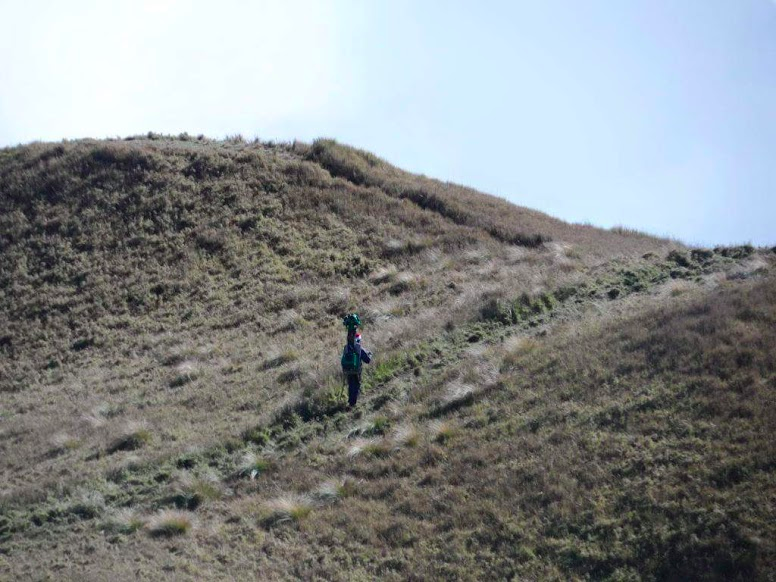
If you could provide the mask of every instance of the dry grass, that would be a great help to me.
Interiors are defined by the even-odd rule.
[[[275,525],[287,522],[296,522],[305,519],[312,511],[314,507],[314,502],[312,497],[306,495],[290,494],[286,494],[266,502],[263,507],[262,518],[262,522],[268,525]]]
[[[102,522],[101,527],[107,532],[117,534],[130,535],[146,526],[146,521],[133,510],[129,508],[124,508],[111,511],[109,515]]]
[[[260,505],[258,525],[242,518],[229,519],[208,535],[234,564],[218,569],[219,574],[236,572],[247,547],[275,552],[263,565],[268,576],[338,577],[346,556],[364,555],[360,570],[378,577],[384,555],[392,558],[396,577],[461,578],[472,576],[543,578],[687,577],[693,572],[758,579],[772,559],[768,517],[758,517],[771,486],[767,459],[771,451],[769,409],[765,404],[774,372],[773,282],[755,287],[748,281],[723,284],[712,296],[686,294],[670,309],[662,292],[653,296],[654,311],[564,326],[557,333],[533,340],[529,350],[514,342],[506,349],[512,361],[486,399],[451,410],[427,424],[428,439],[397,448],[397,441],[415,432],[416,419],[452,385],[477,384],[491,376],[489,359],[502,356],[499,349],[461,357],[439,378],[427,377],[431,387],[408,408],[396,402],[386,418],[397,424],[386,438],[355,441],[360,453],[350,457],[323,434],[284,458],[272,475],[273,481],[309,494],[286,494]],[[252,497],[227,500],[232,515],[250,514],[240,508],[256,504]],[[366,432],[391,426],[373,416],[360,427]],[[200,519],[220,521],[220,509],[197,509]],[[760,542],[749,542],[743,528],[752,528]],[[245,450],[232,453],[238,466]],[[338,434],[342,439],[351,425],[346,423]],[[661,557],[667,553],[675,558],[667,564]],[[703,483],[699,490],[686,483]]]
[[[373,438],[369,439],[357,439],[348,446],[347,456],[351,458],[361,455],[370,456],[384,456],[390,453],[392,447],[389,440],[382,438]]]
[[[52,437],[51,444],[55,452],[71,451],[77,449],[84,443],[80,438],[71,435],[67,433],[58,433]]]
[[[258,476],[269,469],[270,463],[269,461],[253,451],[246,451],[242,457],[239,471],[241,475],[246,476],[253,480]]]
[[[80,418],[81,422],[87,427],[91,429],[99,429],[105,426],[107,421],[102,416],[99,411],[94,411],[93,413],[83,414]]]
[[[312,498],[321,504],[330,504],[355,494],[357,487],[353,480],[348,478],[329,478],[318,486],[312,494]]]
[[[168,383],[171,388],[177,388],[196,380],[201,374],[201,366],[196,360],[185,360],[174,366],[175,374]]]
[[[203,504],[219,500],[225,495],[225,488],[219,476],[211,469],[198,469],[193,472],[181,471],[177,472],[171,480],[169,488],[171,496],[177,506],[195,510]]]
[[[146,524],[146,528],[152,537],[169,538],[188,534],[195,526],[195,519],[193,513],[182,511],[168,510],[164,510],[150,518]]]
[[[107,449],[110,454],[119,451],[132,451],[143,447],[152,441],[152,433],[147,423],[139,421],[130,421],[124,426],[114,438]]]
[[[84,518],[92,518],[100,516],[106,509],[106,503],[103,494],[98,491],[80,488],[76,490],[63,504],[62,511]]]
[[[474,397],[475,393],[475,388],[471,385],[457,381],[449,384],[446,388],[440,400],[441,406],[446,409],[453,408],[471,401]]]
[[[453,422],[440,420],[433,420],[428,424],[428,429],[430,437],[434,442],[445,443],[455,436],[458,431],[458,427]]]
[[[391,438],[396,447],[414,447],[419,444],[421,436],[416,427],[410,424],[403,424],[394,429]]]

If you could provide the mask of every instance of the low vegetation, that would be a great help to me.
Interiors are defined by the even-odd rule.
[[[310,497],[303,495],[288,494],[269,500],[264,506],[262,514],[262,521],[266,526],[278,525],[287,522],[294,522],[299,521],[307,517],[313,509],[313,501]]]
[[[191,514],[183,511],[176,511],[166,510],[150,518],[146,526],[149,533],[152,537],[165,538],[184,535],[189,533],[194,526],[194,519]]]
[[[113,440],[108,447],[107,452],[112,453],[119,451],[132,451],[140,448],[149,443],[152,439],[152,434],[150,430],[144,423],[130,422],[124,428]]]
[[[102,523],[101,527],[106,533],[118,535],[130,535],[141,529],[145,526],[145,521],[131,509],[124,508],[113,511]]]

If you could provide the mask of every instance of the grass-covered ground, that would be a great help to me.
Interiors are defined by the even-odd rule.
[[[372,155],[327,141],[284,145],[149,137],[119,141],[39,144],[0,151],[0,472],[0,575],[15,579],[191,578],[280,579],[572,579],[768,579],[774,567],[774,391],[776,384],[773,252],[743,247],[694,250],[623,229],[608,231],[574,225],[459,187],[400,172]],[[337,370],[342,314],[354,310],[364,315],[366,343],[378,354],[357,412],[345,413]]]

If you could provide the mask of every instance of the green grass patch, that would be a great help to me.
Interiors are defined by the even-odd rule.
[[[406,365],[406,355],[399,353],[390,356],[386,359],[380,359],[374,367],[368,377],[370,385],[381,385],[386,383],[402,371]]]

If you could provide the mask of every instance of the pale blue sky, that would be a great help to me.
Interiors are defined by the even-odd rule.
[[[325,136],[369,150],[403,168],[471,186],[573,222],[587,221],[602,226],[624,225],[700,244],[746,242],[776,245],[776,17],[773,0],[544,0],[502,2],[362,1],[314,2],[185,2],[181,0],[26,2],[0,0],[0,146],[64,138],[122,136],[150,131],[291,140]]]

